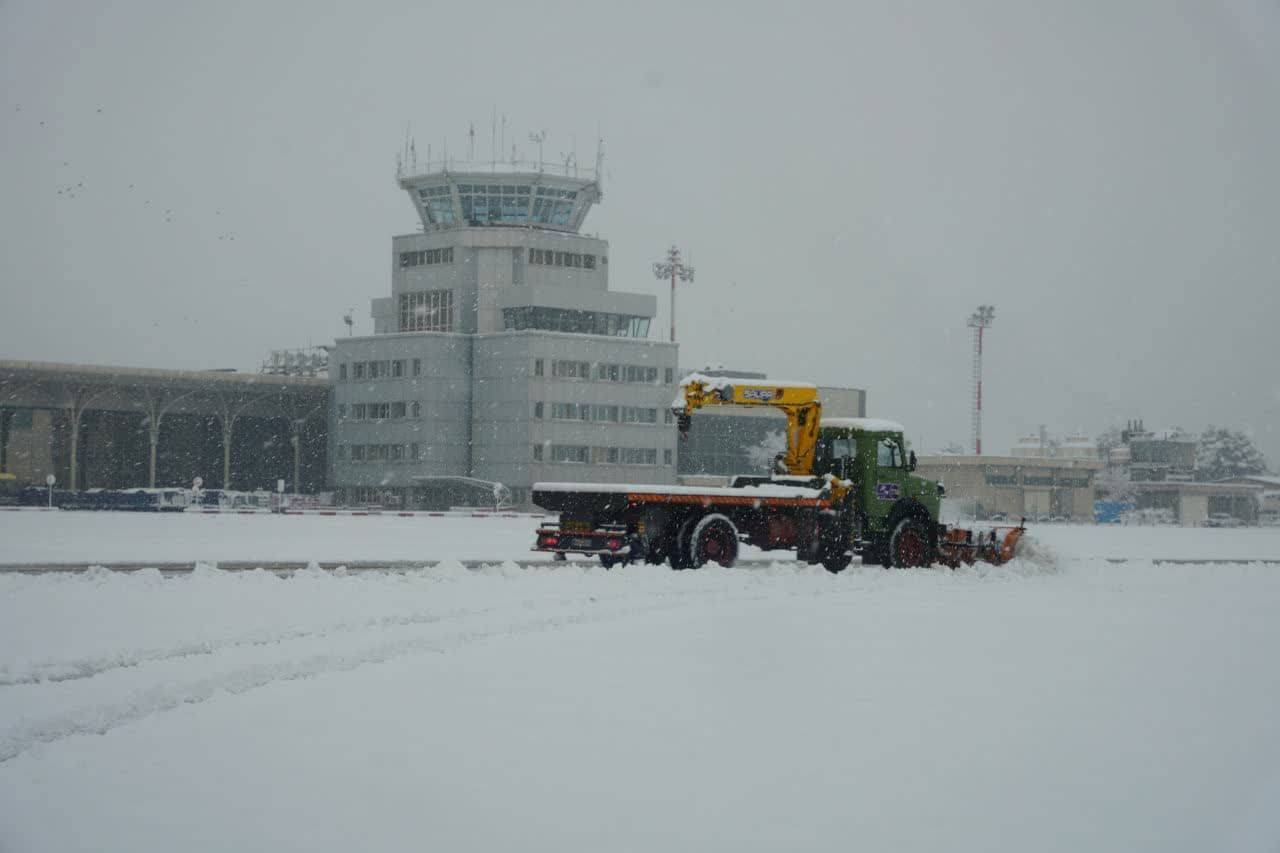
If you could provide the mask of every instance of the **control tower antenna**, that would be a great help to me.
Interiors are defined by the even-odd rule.
[[[972,434],[975,455],[982,455],[981,433],[982,417],[982,371],[983,331],[992,325],[994,317],[994,306],[981,304],[969,319],[967,325],[974,330],[972,372],[973,388],[972,411]]]
[[[671,286],[670,319],[671,319],[670,342],[676,342],[676,285],[677,279],[691,283],[694,279],[694,267],[682,263],[680,250],[673,244],[667,253],[665,260],[653,264],[655,278],[662,279],[670,278]]]
[[[475,156],[475,133],[474,122],[471,122],[469,129],[469,149],[468,160],[474,162]]]
[[[497,120],[496,105],[492,107],[491,126],[491,169],[496,170],[497,134]]]
[[[529,140],[538,144],[538,156],[537,171],[542,171],[543,155],[543,144],[548,132],[544,129],[537,132],[529,132]]]

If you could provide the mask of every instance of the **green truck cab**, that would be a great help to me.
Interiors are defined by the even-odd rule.
[[[916,456],[906,445],[902,426],[891,421],[869,418],[824,418],[821,422],[813,469],[814,476],[824,478],[828,475],[851,484],[841,507],[842,528],[851,529],[852,549],[861,554],[865,562],[886,562],[901,548],[919,552],[922,559],[931,556],[937,547],[939,512],[944,489],[940,484],[914,474]]]

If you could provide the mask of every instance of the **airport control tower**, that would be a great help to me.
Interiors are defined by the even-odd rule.
[[[330,361],[335,393],[334,486],[347,498],[428,507],[457,501],[459,483],[503,483],[518,506],[527,501],[529,485],[540,480],[674,483],[674,430],[665,425],[677,361],[675,344],[648,340],[657,297],[609,290],[608,241],[579,233],[591,206],[603,199],[598,170],[570,163],[437,161],[420,164],[405,155],[395,177],[414,205],[422,231],[392,238],[392,293],[372,301],[374,335],[337,339]]]

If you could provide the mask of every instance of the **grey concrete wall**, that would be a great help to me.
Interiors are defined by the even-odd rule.
[[[334,420],[334,446],[347,445],[347,452],[332,455],[335,487],[366,486],[406,487],[413,485],[415,475],[464,475],[468,474],[471,413],[471,337],[441,333],[410,333],[339,339],[331,356],[335,408],[345,405],[348,417]],[[349,445],[419,443],[422,459],[397,462],[352,462]],[[379,421],[350,419],[352,404],[406,401],[406,417]],[[353,363],[400,359],[406,362],[404,377],[354,380]],[[422,375],[412,376],[412,360],[422,360]],[[420,418],[411,417],[413,401],[421,403]],[[347,364],[347,381],[338,379],[341,364]]]
[[[677,434],[673,425],[665,420],[675,389],[666,383],[668,368],[675,377],[676,346],[664,342],[538,332],[515,332],[477,337],[475,354],[474,415],[474,477],[498,480],[519,490],[539,481],[674,483]],[[552,418],[554,403],[631,406],[656,409],[656,424],[634,424],[563,421]],[[559,444],[591,447],[654,448],[656,465],[644,465],[553,462],[551,448]],[[603,381],[595,379],[595,366],[601,363],[656,367],[658,380],[655,384]],[[584,361],[592,365],[592,379],[568,379],[553,377],[552,362],[556,360]],[[542,446],[542,461],[534,460],[534,445]],[[542,419],[534,417],[536,403],[542,402]],[[540,358],[544,374],[537,377],[535,364]],[[665,464],[665,451],[671,451],[672,464]]]

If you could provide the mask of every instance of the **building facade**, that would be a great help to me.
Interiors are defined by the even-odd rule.
[[[373,335],[338,339],[329,360],[335,414],[331,436],[332,480],[340,500],[433,508],[466,502],[502,483],[514,505],[526,505],[530,486],[539,480],[674,483],[676,438],[668,414],[677,378],[675,344],[647,339],[657,297],[609,290],[607,240],[578,233],[584,218],[602,194],[596,177],[503,170],[501,164],[468,172],[443,168],[399,176],[422,221],[423,232],[392,238],[390,295],[372,300]]]
[[[766,408],[728,407],[701,410],[691,420],[688,435],[679,443],[678,474],[680,481],[692,485],[719,484],[738,474],[768,474],[775,454],[785,449],[786,417],[779,411]],[[822,417],[866,417],[866,391],[849,387],[819,386],[819,397],[823,405]],[[747,383],[768,383],[767,373],[707,366],[696,370],[683,370],[682,375],[696,372],[704,375],[734,379]]]
[[[1095,477],[1103,465],[1099,460],[1024,456],[989,456],[932,455],[919,457],[917,474],[945,484],[948,499],[959,503],[965,513],[981,518],[1002,514],[1009,518],[1025,517],[1029,520],[1061,519],[1082,522],[1093,522],[1096,493]]]

